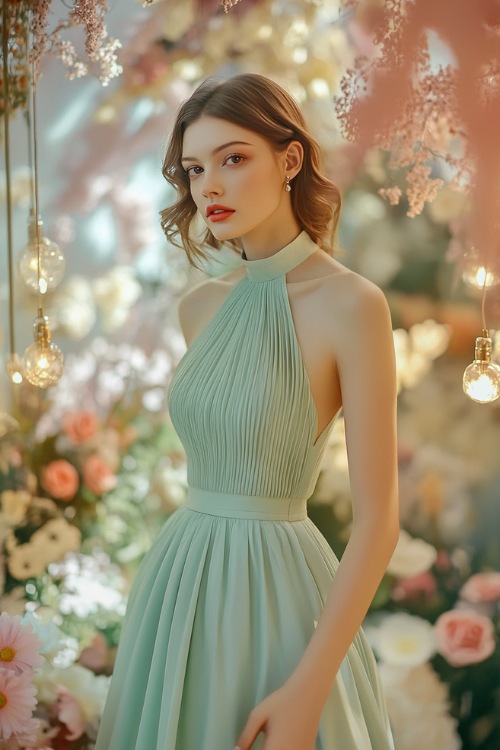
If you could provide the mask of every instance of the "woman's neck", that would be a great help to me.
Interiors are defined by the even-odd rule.
[[[282,226],[268,230],[260,227],[247,234],[241,238],[241,243],[247,260],[257,260],[269,257],[274,254],[297,238],[302,230],[295,220],[288,225]]]

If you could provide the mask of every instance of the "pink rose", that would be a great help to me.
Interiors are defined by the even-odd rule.
[[[410,578],[398,579],[392,592],[393,599],[397,601],[416,598],[421,596],[430,597],[436,592],[437,588],[436,581],[431,572],[427,571]]]
[[[101,494],[111,489],[116,486],[117,481],[116,477],[108,466],[99,455],[93,454],[86,459],[83,468],[83,481],[86,487],[96,494]]]
[[[471,610],[452,610],[442,614],[437,620],[435,626],[437,649],[452,666],[462,666],[480,662],[488,658],[495,650],[494,632],[493,625],[490,619]]]
[[[500,598],[500,572],[483,572],[471,576],[461,589],[461,596],[466,600],[472,603],[494,602]]]
[[[74,466],[64,459],[55,460],[48,464],[42,472],[41,483],[42,487],[55,499],[66,501],[70,501],[75,495],[79,486],[79,476]]]
[[[70,441],[75,444],[80,444],[87,441],[95,435],[99,426],[99,421],[94,412],[86,411],[72,413],[66,414],[63,421],[64,432]]]
[[[101,633],[97,633],[94,637],[89,647],[82,650],[79,659],[80,664],[90,670],[97,673],[102,672],[108,665],[109,654],[110,650],[108,647],[106,639]]]

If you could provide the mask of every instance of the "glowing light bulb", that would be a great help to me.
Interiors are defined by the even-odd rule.
[[[467,396],[478,403],[490,403],[496,400],[500,395],[500,367],[491,362],[492,339],[488,337],[486,330],[483,330],[483,336],[476,338],[475,347],[475,359],[465,370],[463,378],[463,389]]]
[[[18,385],[23,382],[23,376],[22,365],[21,361],[19,357],[16,353],[11,353],[6,364],[6,371],[9,376],[9,378],[13,384]]]
[[[35,292],[39,291],[43,294],[55,288],[61,281],[64,275],[66,261],[63,253],[57,244],[42,234],[43,222],[39,218],[37,222],[32,215],[29,224],[29,237],[27,245],[22,250],[19,257],[19,267],[22,278],[29,289]],[[37,231],[40,236],[40,276],[38,272],[38,242]]]
[[[51,340],[50,330],[48,326],[48,319],[40,308],[34,323],[34,343],[27,347],[22,358],[23,370],[27,379],[31,384],[41,388],[47,388],[56,383],[62,375],[64,362],[64,358],[61,351]]]
[[[496,274],[485,266],[476,248],[472,247],[470,251],[467,255],[463,263],[462,270],[462,278],[467,285],[475,289],[489,288],[498,284],[500,280]]]

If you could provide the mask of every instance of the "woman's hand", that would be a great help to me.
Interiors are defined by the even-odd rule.
[[[281,688],[272,693],[253,709],[250,714],[246,725],[236,744],[235,750],[250,750],[260,731],[266,736],[262,750],[314,750],[318,732],[321,707],[314,705],[308,705],[307,693],[296,686],[285,683]]]

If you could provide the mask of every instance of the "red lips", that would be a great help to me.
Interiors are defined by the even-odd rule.
[[[234,212],[234,210],[222,205],[218,204],[214,204],[206,207],[206,215],[212,222],[216,222],[223,221],[229,218]]]

